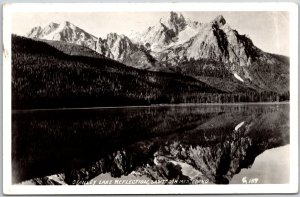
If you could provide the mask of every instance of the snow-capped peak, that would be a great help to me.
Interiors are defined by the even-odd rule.
[[[183,43],[187,41],[192,37],[196,35],[199,31],[199,27],[201,26],[201,23],[193,21],[187,19],[180,13],[170,12],[168,16],[160,19],[158,24],[154,26],[149,27],[141,34],[136,34],[132,36],[134,42],[139,43],[146,44],[150,44],[152,51],[158,52],[163,50],[168,47]]]
[[[185,19],[181,13],[179,14],[175,12],[170,12],[169,16],[164,20],[165,19],[160,20],[170,29],[173,30],[175,34],[179,34],[177,33],[182,30],[186,27],[187,23],[186,25],[186,21]]]
[[[219,27],[221,27],[226,24],[226,22],[225,18],[221,15],[217,16],[211,23],[217,25]]]
[[[86,32],[80,28],[68,21],[64,21],[60,23],[55,23],[53,22],[44,27],[45,28],[37,27],[33,28],[27,35],[27,37],[34,38],[36,38],[48,40],[65,41],[65,42],[77,44],[85,46],[95,50],[96,45],[97,37],[94,36]]]

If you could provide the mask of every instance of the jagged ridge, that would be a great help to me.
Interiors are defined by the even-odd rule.
[[[204,71],[193,73],[183,71],[192,70],[185,65],[191,66],[193,61],[198,61],[198,67],[193,70],[200,70],[207,67],[205,60],[219,62],[215,65],[210,64],[210,68],[214,73],[214,70],[225,70],[232,74],[225,79],[219,76],[215,75],[215,81],[220,81],[220,84],[232,81],[244,87],[238,89],[245,89],[249,88],[254,89],[259,92],[265,91],[274,92],[281,94],[288,94],[289,90],[289,62],[288,57],[278,56],[264,52],[255,46],[250,38],[244,35],[240,35],[237,31],[231,28],[222,15],[218,16],[210,22],[204,24],[187,19],[181,14],[171,12],[167,18],[163,18],[158,21],[157,25],[147,28],[147,30],[134,36],[130,40],[127,36],[114,33],[109,33],[105,39],[99,38],[89,35],[79,28],[68,22],[60,24],[52,23],[44,28],[36,27],[31,30],[28,35],[30,37],[43,39],[58,40],[87,46],[104,56],[118,61],[130,66],[137,68],[158,71],[176,72],[180,74],[192,76],[201,81],[209,84],[224,91],[228,91],[228,88],[223,89],[220,85],[210,84],[213,79],[207,80],[207,76],[203,75]],[[83,40],[76,35],[85,35]],[[235,85],[231,89],[236,90]],[[221,69],[217,66],[225,67]]]

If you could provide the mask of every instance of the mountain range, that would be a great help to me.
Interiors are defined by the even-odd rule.
[[[161,18],[154,26],[150,26],[142,32],[135,32],[128,36],[115,33],[109,33],[105,38],[97,37],[80,28],[68,21],[60,23],[51,23],[44,27],[33,27],[25,36],[39,42],[44,42],[57,49],[64,54],[77,57],[81,56],[102,59],[113,60],[129,67],[148,72],[168,73],[183,77],[188,77],[213,89],[228,94],[241,94],[245,95],[254,92],[264,98],[267,91],[271,101],[275,95],[277,101],[279,97],[285,100],[289,98],[289,58],[285,56],[265,52],[254,45],[252,41],[248,36],[239,34],[237,30],[232,29],[224,17],[220,15],[208,23],[203,23],[185,18],[181,13],[170,12],[169,16],[165,18]],[[261,101],[265,99],[253,99],[252,97],[251,101],[257,100]],[[206,93],[203,89],[202,93]]]

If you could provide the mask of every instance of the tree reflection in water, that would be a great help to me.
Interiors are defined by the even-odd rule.
[[[13,173],[15,184],[28,179],[35,184],[84,184],[92,180],[101,180],[102,176],[106,174],[113,178],[125,178],[131,177],[153,180],[177,180],[176,184],[195,184],[204,182],[220,184],[228,184],[234,175],[239,173],[241,169],[251,167],[256,157],[267,149],[284,145],[289,143],[289,104],[270,104],[266,105],[261,104],[257,105],[201,105],[179,106],[141,107],[134,108],[46,111],[21,111],[13,113]]]

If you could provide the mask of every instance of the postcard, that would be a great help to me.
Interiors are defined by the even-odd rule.
[[[298,5],[293,3],[237,3],[215,3],[13,3],[4,5],[3,26],[3,96],[3,186],[5,194],[199,194],[298,193]]]

